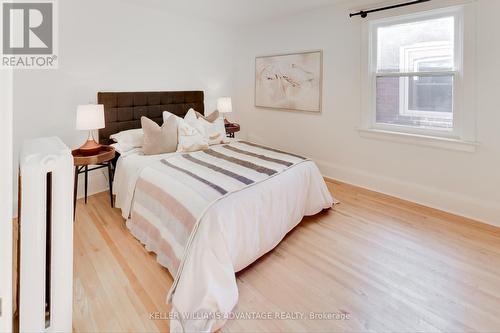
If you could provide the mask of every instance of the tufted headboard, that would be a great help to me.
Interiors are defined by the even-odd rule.
[[[178,91],[174,92],[98,92],[98,104],[103,104],[105,112],[105,128],[99,131],[99,142],[106,145],[112,143],[109,137],[121,131],[132,129],[141,128],[141,117],[146,116],[160,125],[164,124],[163,123],[162,115],[163,111],[168,111],[181,117],[185,115],[190,107],[203,114],[204,112],[204,91]]]

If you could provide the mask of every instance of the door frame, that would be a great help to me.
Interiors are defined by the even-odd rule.
[[[13,132],[13,70],[0,69],[0,140],[1,146],[0,169],[0,204],[0,291],[1,303],[0,332],[12,332],[13,315],[12,310],[12,298],[13,294],[12,283],[12,274],[13,264],[12,260],[13,238],[13,171],[13,140],[12,136]]]

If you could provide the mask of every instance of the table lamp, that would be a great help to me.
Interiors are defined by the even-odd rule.
[[[225,125],[227,125],[232,124],[226,119],[225,114],[227,113],[231,113],[232,111],[232,102],[231,97],[222,97],[217,100],[217,109],[223,116]]]
[[[88,137],[86,143],[82,145],[79,149],[82,155],[88,156],[96,154],[101,150],[101,145],[97,143],[93,135],[93,130],[101,129],[105,127],[104,109],[104,105],[81,105],[77,107],[76,128],[78,130],[84,130],[88,131]]]

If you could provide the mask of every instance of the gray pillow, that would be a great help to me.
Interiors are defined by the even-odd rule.
[[[176,152],[178,143],[177,126],[177,121],[174,116],[168,118],[161,127],[156,123],[146,117],[141,117],[141,123],[144,134],[143,150],[145,155],[153,155]]]

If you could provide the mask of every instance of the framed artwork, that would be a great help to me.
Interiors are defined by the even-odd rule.
[[[255,66],[255,106],[258,107],[302,111],[313,112],[321,112],[322,102],[322,51],[311,51],[298,53],[256,57]]]

